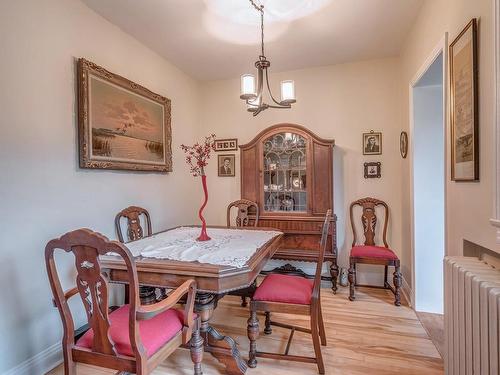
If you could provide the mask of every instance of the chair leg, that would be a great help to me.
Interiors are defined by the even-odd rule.
[[[203,339],[200,334],[199,326],[199,322],[197,322],[190,341],[190,349],[191,357],[194,367],[194,375],[203,375],[201,365],[204,350],[203,345]]]
[[[247,305],[247,300],[245,296],[241,296],[241,307],[247,307],[248,303]]]
[[[70,353],[66,350],[63,351],[64,361],[64,375],[77,375],[75,362],[73,361]]]
[[[384,270],[384,288],[389,288],[388,277],[388,265],[385,265]]]
[[[350,289],[349,300],[354,302],[355,298],[355,290],[356,276],[356,272],[355,263],[351,261],[350,263],[350,267],[348,273],[348,278],[350,285]]]
[[[124,304],[129,304],[129,284],[124,284]]]
[[[337,290],[337,285],[339,272],[339,268],[337,264],[337,260],[335,259],[332,263],[330,268],[330,272],[332,280],[332,288],[333,294],[336,294]]]
[[[254,369],[257,365],[256,355],[257,349],[256,343],[259,335],[259,323],[256,310],[252,302],[250,304],[250,318],[248,319],[247,332],[250,343],[249,348],[249,355],[248,366]]]
[[[265,327],[264,332],[267,336],[268,335],[272,334],[271,319],[271,317],[270,312],[265,312]]]
[[[315,313],[311,313],[311,332],[314,350],[319,374],[325,374],[324,362],[322,356],[320,338],[318,327],[319,323],[318,318]]]
[[[393,278],[395,295],[395,300],[394,304],[397,306],[401,306],[401,298],[400,291],[402,283],[402,276],[400,270],[400,266],[399,264],[395,266],[395,270]]]
[[[321,303],[319,305],[319,317],[318,319],[319,331],[321,339],[321,344],[322,346],[326,346],[327,345],[326,334],[324,325],[324,321],[323,319]]]

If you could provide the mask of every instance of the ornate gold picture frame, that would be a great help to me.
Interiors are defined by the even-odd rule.
[[[121,76],[114,74],[99,66],[87,60],[80,58],[77,65],[78,83],[78,112],[79,158],[81,168],[126,170],[141,171],[168,172],[172,171],[171,132],[171,104],[170,100],[145,88]]]

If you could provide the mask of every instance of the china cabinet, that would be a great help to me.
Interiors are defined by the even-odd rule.
[[[303,126],[292,124],[277,124],[266,129],[260,133],[249,143],[241,146],[241,198],[257,202],[259,209],[258,227],[273,227],[284,231],[283,247],[276,252],[274,259],[316,262],[318,255],[318,244],[321,236],[322,222],[328,209],[333,209],[333,154],[334,140],[322,139]],[[336,280],[338,273],[336,239],[336,218],[334,214],[328,240],[328,250],[325,256],[325,262],[330,262],[332,289],[336,292]],[[303,274],[301,270],[287,264],[274,271]]]

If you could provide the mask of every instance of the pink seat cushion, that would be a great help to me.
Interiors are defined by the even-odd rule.
[[[151,356],[183,329],[183,312],[175,309],[170,309],[157,315],[151,319],[139,321],[139,330],[141,339],[148,356]],[[110,324],[109,335],[112,341],[118,354],[129,356],[134,356],[130,343],[129,336],[129,305],[124,305],[109,314]],[[77,346],[83,347],[91,349],[93,341],[94,334],[91,328],[77,341]]]
[[[257,301],[262,301],[277,302],[295,304],[310,305],[313,288],[313,281],[302,277],[297,276],[274,274],[269,274],[263,281],[257,289],[254,295],[253,299]]]
[[[398,258],[396,254],[391,250],[387,248],[378,246],[372,246],[363,245],[359,246],[354,246],[351,250],[351,257],[356,257],[373,258],[391,260],[397,260]]]

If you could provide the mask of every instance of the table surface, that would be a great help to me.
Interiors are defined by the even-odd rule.
[[[196,279],[199,291],[209,292],[218,294],[247,287],[253,282],[264,266],[272,257],[281,244],[283,233],[271,228],[244,228],[208,227],[210,236],[210,229],[223,229],[243,233],[243,238],[245,232],[272,232],[276,234],[260,246],[252,251],[253,254],[243,266],[239,267],[228,265],[201,263],[197,261],[186,261],[145,257],[139,255],[134,257],[140,284],[161,287],[175,287],[180,285],[187,279]],[[101,267],[109,270],[111,281],[128,282],[128,277],[125,265],[122,259],[118,256],[106,255],[101,258]],[[177,227],[158,233],[165,233],[179,229]]]

